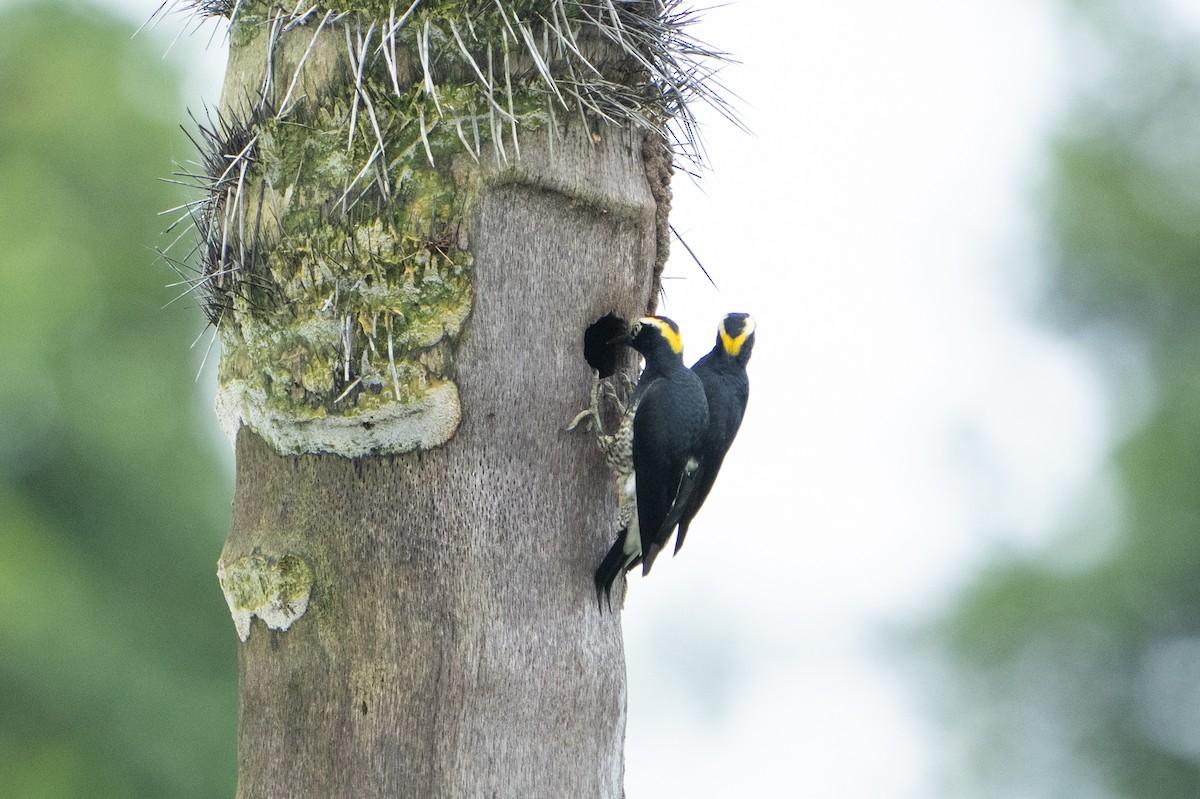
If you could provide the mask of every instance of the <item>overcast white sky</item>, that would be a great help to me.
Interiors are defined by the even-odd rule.
[[[673,254],[665,313],[681,322],[694,358],[709,348],[714,324],[725,310],[749,310],[759,321],[748,419],[681,557],[632,587],[625,614],[630,681],[629,796],[920,798],[937,793],[937,741],[911,686],[880,640],[888,624],[917,621],[946,602],[996,547],[1043,545],[1084,491],[1104,452],[1109,410],[1084,354],[1028,321],[1025,308],[1038,291],[1039,267],[1027,201],[1042,166],[1041,147],[1064,95],[1053,3],[1013,0],[805,3],[741,2],[708,13],[702,35],[745,62],[725,75],[741,98],[751,138],[715,120],[707,129],[713,171],[698,188],[678,178],[673,219],[721,288],[713,291],[681,250]]]
[[[712,170],[698,185],[677,177],[673,221],[720,286],[714,290],[678,245],[669,265],[665,312],[683,326],[690,361],[708,350],[723,312],[749,311],[758,319],[751,402],[741,434],[680,558],[662,562],[650,580],[634,579],[624,616],[630,686],[627,767],[628,796],[922,799],[936,794],[936,740],[906,679],[880,641],[881,630],[934,613],[998,547],[1043,545],[1082,495],[1106,449],[1110,410],[1085,353],[1039,329],[1025,311],[1038,290],[1039,266],[1026,202],[1041,168],[1041,147],[1065,92],[1054,3],[1034,0],[841,0],[837,3],[745,0],[708,12],[696,34],[744,62],[725,71],[752,136],[705,112]],[[169,54],[192,71],[188,106],[216,105],[225,56],[218,42],[206,50],[208,26]],[[153,10],[154,0],[110,0],[138,23]]]

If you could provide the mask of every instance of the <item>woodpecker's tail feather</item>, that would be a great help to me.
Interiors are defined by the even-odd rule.
[[[628,529],[622,529],[595,573],[595,585],[599,610],[603,612],[606,601],[610,612],[612,611],[611,596],[612,587],[618,576],[632,566],[629,556],[625,549],[626,540],[629,533]]]
[[[643,576],[648,575],[654,561],[661,550],[661,546],[656,542],[650,544],[642,564],[642,572]]]
[[[696,487],[700,469],[699,464],[690,463],[682,474],[675,498],[671,508],[643,557],[643,576],[648,574],[657,556],[666,545],[687,509],[689,501]],[[681,529],[676,542],[675,552],[678,552],[685,530]]]
[[[690,522],[686,521],[680,524],[676,536],[676,540],[673,555],[677,555],[682,546],[687,533]]]

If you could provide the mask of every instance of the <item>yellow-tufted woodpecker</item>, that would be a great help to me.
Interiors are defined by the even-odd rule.
[[[749,314],[731,313],[725,316],[719,326],[714,348],[692,366],[692,370],[699,378],[704,388],[709,414],[709,420],[702,441],[698,468],[686,476],[680,491],[680,500],[654,541],[645,550],[645,559],[650,562],[666,544],[669,539],[674,523],[679,522],[674,552],[679,551],[692,521],[710,492],[727,453],[741,425],[748,399],[749,390],[746,369],[755,340],[755,322]]]
[[[643,317],[634,324],[630,333],[615,340],[633,347],[645,358],[646,365],[636,386],[626,419],[632,418],[632,424],[621,427],[630,431],[630,462],[632,466],[632,480],[625,481],[625,491],[632,490],[636,497],[636,512],[618,534],[617,538],[596,572],[595,581],[598,599],[603,595],[611,598],[611,587],[620,573],[642,562],[644,575],[649,572],[653,560],[642,556],[662,534],[662,527],[671,521],[664,534],[668,537],[682,510],[676,509],[681,485],[691,485],[693,481],[684,478],[698,468],[701,447],[708,420],[707,402],[700,378],[682,364],[682,343],[678,326],[666,317]]]

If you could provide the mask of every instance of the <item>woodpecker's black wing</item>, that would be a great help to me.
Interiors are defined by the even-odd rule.
[[[675,507],[686,472],[694,472],[699,462],[699,449],[708,419],[707,403],[700,379],[688,369],[681,369],[653,383],[641,400],[634,422],[633,456],[643,572],[647,575],[661,546],[660,535]]]
[[[648,368],[635,389],[631,436],[632,481],[636,499],[636,509],[628,526],[622,528],[596,572],[595,579],[598,601],[611,600],[611,588],[620,572],[630,570],[641,562],[646,574],[655,554],[646,556],[658,530],[669,516],[678,519],[681,506],[676,503],[681,480],[690,462],[694,466],[706,416],[702,384],[684,369],[666,376]]]
[[[691,368],[703,384],[709,411],[709,422],[702,442],[700,462],[692,487],[682,507],[675,547],[676,554],[681,547],[691,523],[711,491],[726,455],[740,428],[748,400],[749,388],[746,367],[754,344],[755,324],[751,316],[740,314],[727,314],[720,325],[716,345]],[[669,529],[661,541],[664,546],[670,533]]]
[[[744,369],[731,373],[724,370],[710,370],[702,368],[705,364],[699,363],[695,368],[705,386],[710,404],[710,423],[703,440],[701,451],[700,466],[696,473],[695,484],[683,508],[676,539],[675,552],[679,551],[692,521],[709,495],[728,451],[740,427],[748,397],[748,382]]]

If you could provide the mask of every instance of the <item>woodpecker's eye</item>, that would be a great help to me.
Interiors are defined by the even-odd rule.
[[[631,336],[636,337],[640,334],[645,324],[638,322],[633,327],[631,331]]]

